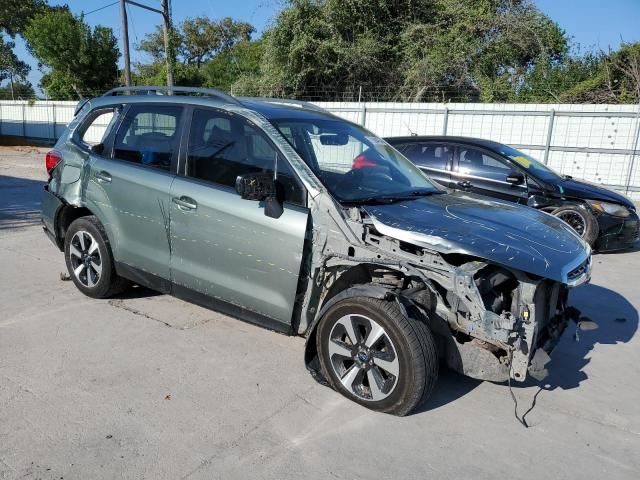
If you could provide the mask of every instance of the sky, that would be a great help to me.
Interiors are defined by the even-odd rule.
[[[583,51],[592,47],[605,50],[609,48],[616,49],[622,41],[631,42],[640,41],[640,0],[533,0],[541,10],[560,25],[573,40],[580,45]],[[173,21],[177,23],[188,17],[204,15],[214,18],[230,17],[251,23],[257,30],[256,36],[266,28],[286,2],[285,0],[173,0],[172,5]],[[88,13],[110,4],[115,0],[50,0],[49,4],[67,4],[75,14],[86,13],[85,20],[92,26],[99,24],[112,27],[116,36],[120,39],[121,31],[120,8],[117,3],[92,13]],[[135,51],[135,45],[148,33],[154,30],[160,19],[157,14],[129,5],[128,12],[132,62],[149,60],[144,54]],[[31,83],[36,87],[42,75],[37,66],[37,61],[30,56],[20,38],[16,38],[16,53],[20,59],[27,60],[32,67],[29,77]],[[160,0],[137,0],[142,3],[159,8]]]

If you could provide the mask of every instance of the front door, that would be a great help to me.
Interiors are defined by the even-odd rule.
[[[177,293],[196,292],[202,301],[222,310],[263,324],[278,331],[290,329],[298,282],[309,213],[305,205],[305,192],[290,167],[263,133],[243,117],[214,109],[193,110],[188,138],[184,174],[176,178],[171,189],[172,279]],[[285,202],[283,215],[278,218],[266,217],[262,202],[241,199],[234,188],[237,175],[256,172],[273,172],[277,162],[278,178],[284,188]]]
[[[519,203],[526,203],[527,197],[526,177],[522,174],[522,182],[518,184],[509,183],[506,178],[515,173],[520,173],[498,156],[479,148],[467,146],[458,146],[455,165],[452,174],[452,187],[461,190]]]
[[[90,180],[87,187],[86,198],[88,207],[97,214],[108,233],[114,258],[121,268],[132,268],[150,278],[170,280],[169,207],[171,185],[175,177],[174,171],[179,142],[181,117],[183,110],[182,106],[159,105],[140,105],[134,104],[126,111],[116,133],[110,158],[96,154],[91,156]]]

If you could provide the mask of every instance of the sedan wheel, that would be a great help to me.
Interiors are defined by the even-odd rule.
[[[581,213],[576,210],[565,210],[556,215],[559,218],[564,221],[570,226],[581,236],[583,236],[586,228],[586,221],[585,217]]]

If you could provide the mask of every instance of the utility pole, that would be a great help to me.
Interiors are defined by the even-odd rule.
[[[127,14],[126,7],[126,0],[120,0],[120,5],[122,25],[122,37],[124,57],[124,68],[125,86],[131,86],[130,54],[129,51],[128,24]]]
[[[163,30],[165,54],[166,59],[167,77],[167,86],[171,87],[174,86],[173,69],[173,63],[174,55],[171,37],[171,18],[169,8],[169,0],[162,0],[161,5],[162,5],[163,23]]]
[[[157,13],[161,14],[163,18],[163,31],[167,73],[167,86],[171,87],[174,86],[173,70],[174,62],[174,54],[171,37],[171,27],[170,4],[169,0],[161,0],[162,10],[150,7],[132,0],[120,0],[121,8],[125,64],[125,82],[127,86],[131,86],[129,49],[128,32],[128,26],[126,10],[126,3]]]

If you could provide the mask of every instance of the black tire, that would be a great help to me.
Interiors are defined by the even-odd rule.
[[[563,206],[552,211],[551,214],[561,219],[570,225],[589,245],[594,246],[596,240],[599,234],[599,228],[597,220],[594,215],[585,208],[578,205],[571,205],[569,206]]]
[[[129,281],[117,275],[114,265],[110,244],[104,228],[95,216],[85,216],[77,219],[71,223],[65,235],[64,250],[65,260],[70,277],[78,289],[87,296],[94,298],[108,298],[125,290],[130,285]],[[94,241],[97,242],[93,254],[88,253]],[[80,237],[85,241],[84,246],[79,245]],[[76,274],[75,270],[79,268],[81,273]],[[96,266],[100,269],[99,274]],[[73,254],[71,248],[75,249]],[[80,257],[78,253],[84,254]],[[83,269],[80,264],[84,265]]]
[[[406,316],[396,302],[364,297],[353,297],[339,301],[325,313],[319,324],[316,338],[318,355],[323,374],[332,388],[353,401],[373,410],[400,416],[406,415],[420,405],[430,396],[437,380],[439,364],[436,346],[432,333],[424,322]],[[358,329],[362,346],[371,331],[366,331],[366,324],[372,320],[384,329],[384,336],[377,345],[386,351],[376,352],[370,351],[369,365],[363,365],[358,353],[353,356],[353,369],[359,367],[363,386],[356,376],[349,389],[344,386],[340,378],[346,379],[352,370],[345,368],[349,361],[347,357],[335,353],[335,345],[349,338],[340,334],[345,317],[353,318],[350,323]],[[373,392],[364,377],[370,378],[368,369],[377,369],[375,363],[381,355],[387,355],[395,349],[397,361],[397,377],[382,369],[382,375],[385,379],[384,386],[388,387],[392,381],[393,386],[386,394],[378,387],[378,395],[383,394],[387,396],[379,400],[373,400]],[[341,378],[335,367],[336,362],[345,369]],[[362,348],[352,344],[351,351]],[[330,356],[330,341],[334,349]],[[364,327],[357,324],[364,319]],[[381,378],[378,372],[373,378]]]

